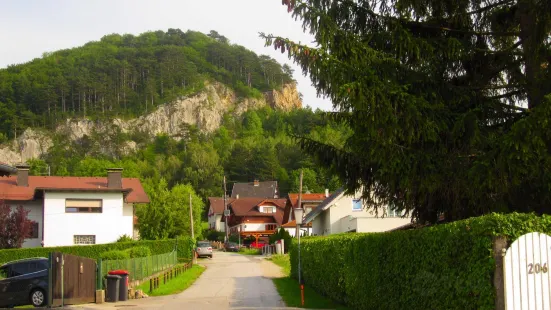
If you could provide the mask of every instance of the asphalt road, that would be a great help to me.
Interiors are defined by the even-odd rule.
[[[261,258],[232,253],[215,252],[213,259],[203,259],[198,262],[208,267],[200,278],[190,287],[180,294],[161,297],[153,297],[125,302],[84,305],[70,308],[89,309],[107,309],[111,308],[126,309],[160,309],[164,310],[195,309],[271,309],[280,309],[285,307],[270,277],[278,272],[277,267],[270,262],[266,262]]]

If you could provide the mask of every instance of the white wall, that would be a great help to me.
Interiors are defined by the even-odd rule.
[[[312,228],[310,227],[308,228],[301,228],[301,232],[302,232],[301,236],[308,235],[308,236],[312,234]],[[286,228],[288,227],[284,228],[291,236],[291,237],[295,237],[296,235],[296,228]]]
[[[33,221],[38,223],[38,238],[29,239],[25,239],[25,240],[22,246],[24,248],[37,247],[41,247],[42,235],[43,222],[42,211],[42,200],[36,201],[9,201],[6,203],[14,209],[21,205],[25,209],[30,211],[28,215],[29,220]]]
[[[391,217],[382,217],[384,212],[381,210],[378,217],[371,211],[364,210],[356,211],[352,209],[353,196],[341,196],[336,200],[328,210],[324,211],[313,220],[313,234],[320,235],[324,235],[342,233],[351,231],[362,232],[382,232],[390,230],[397,227],[405,225],[411,222],[411,218]]]
[[[133,209],[131,204],[123,204],[123,193],[75,193],[71,192],[63,193],[53,193],[46,192],[44,199],[44,242],[46,247],[73,245],[73,235],[96,235],[96,244],[115,242],[120,236],[125,234],[131,236],[133,235]],[[102,213],[65,213],[65,199],[103,199],[103,208]]]

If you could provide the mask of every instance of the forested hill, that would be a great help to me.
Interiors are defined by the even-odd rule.
[[[170,29],[166,32],[160,31],[144,33],[138,36],[113,34],[105,36],[98,42],[91,42],[80,47],[43,54],[42,58],[24,64],[14,65],[0,71],[0,140],[14,137],[16,130],[28,127],[42,127],[52,129],[58,122],[71,117],[105,118],[120,117],[133,117],[153,110],[153,107],[170,101],[181,95],[186,95],[200,91],[205,80],[212,79],[232,87],[238,95],[246,97],[260,97],[262,92],[278,88],[292,81],[292,69],[286,65],[282,66],[268,56],[259,56],[244,47],[230,44],[229,39],[212,30],[208,35],[192,31],[183,32],[178,29]]]

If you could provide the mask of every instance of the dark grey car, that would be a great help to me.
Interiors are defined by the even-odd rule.
[[[0,266],[0,308],[5,307],[11,307],[31,304],[36,307],[40,307],[47,304],[48,281],[48,258],[32,258],[20,260],[10,262]]]

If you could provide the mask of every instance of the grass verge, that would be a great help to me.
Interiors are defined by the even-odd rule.
[[[312,309],[326,309],[349,310],[346,306],[341,305],[334,302],[330,299],[319,294],[309,287],[305,285],[304,287],[305,305],[301,306],[301,293],[299,284],[297,280],[290,278],[290,265],[289,255],[273,255],[268,259],[282,268],[282,271],[285,277],[272,279],[278,292],[288,307],[292,307]]]
[[[193,267],[165,284],[160,284],[160,287],[153,291],[154,292],[149,292],[149,282],[144,282],[136,288],[141,290],[150,296],[162,296],[175,294],[179,293],[183,291],[193,284],[196,280],[203,272],[206,268],[202,266],[198,265],[194,265]]]
[[[261,250],[260,249],[252,248],[251,249],[245,248],[241,248],[238,253],[246,255],[258,255],[262,254]]]

